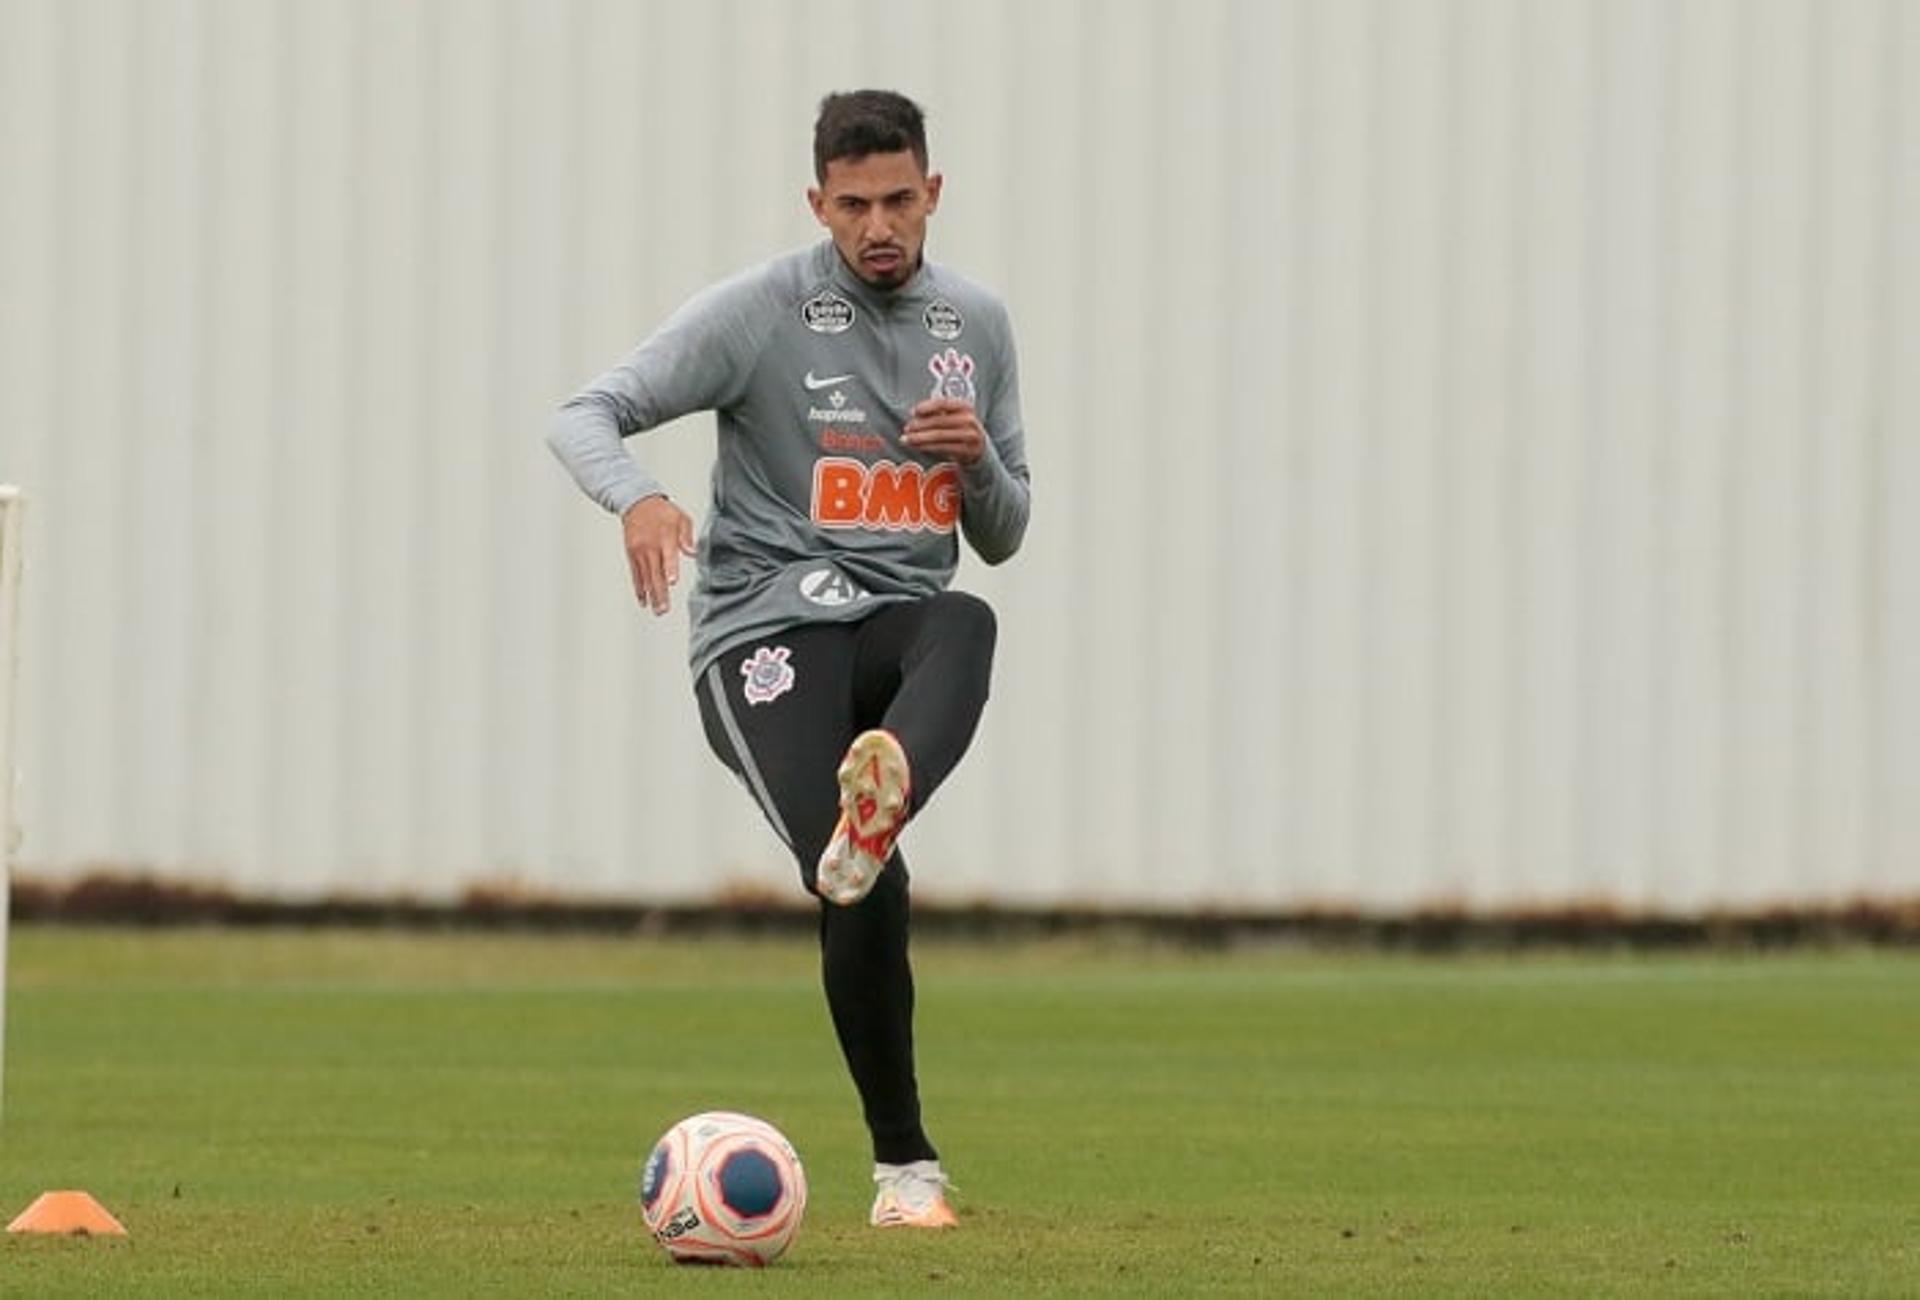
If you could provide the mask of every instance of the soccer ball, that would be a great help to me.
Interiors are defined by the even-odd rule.
[[[799,1228],[808,1194],[801,1160],[788,1140],[772,1124],[743,1114],[716,1111],[694,1115],[672,1126],[653,1148],[644,1168],[640,1196],[646,1226],[668,1255],[678,1263],[711,1263],[761,1267],[777,1259],[789,1247]]]

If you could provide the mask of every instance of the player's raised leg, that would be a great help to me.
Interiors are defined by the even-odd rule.
[[[853,740],[838,766],[840,816],[816,870],[821,894],[845,906],[863,898],[885,866],[904,821],[923,805],[957,765],[972,740],[989,692],[996,626],[992,610],[978,597],[947,591],[927,599],[888,607],[860,625],[853,675],[855,722],[868,728]]]
[[[824,899],[848,907],[866,896],[893,853],[894,844],[907,816],[912,783],[909,763],[900,742],[887,730],[874,728],[855,737],[837,767],[840,815],[817,865],[817,890]]]

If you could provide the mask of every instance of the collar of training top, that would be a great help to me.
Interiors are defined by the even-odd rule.
[[[852,296],[863,305],[882,311],[896,305],[924,302],[934,297],[938,269],[927,259],[923,246],[920,265],[906,283],[893,290],[879,290],[868,284],[848,266],[831,239],[823,240],[816,251],[816,264],[835,288]]]

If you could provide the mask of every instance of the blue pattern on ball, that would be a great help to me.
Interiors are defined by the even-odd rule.
[[[647,1209],[651,1209],[659,1196],[666,1182],[670,1164],[670,1148],[668,1143],[662,1141],[653,1151],[645,1166],[641,1189],[641,1202]]]
[[[726,1157],[718,1172],[719,1190],[726,1205],[743,1218],[759,1217],[770,1213],[779,1203],[783,1189],[779,1168],[771,1158],[763,1152],[749,1149],[734,1152]]]

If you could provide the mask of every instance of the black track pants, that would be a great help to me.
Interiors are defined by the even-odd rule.
[[[988,693],[996,629],[991,609],[973,596],[951,591],[922,600],[888,606],[860,623],[804,625],[727,652],[695,683],[703,724],[712,749],[741,779],[793,853],[808,891],[839,813],[836,769],[847,747],[858,733],[877,726],[893,733],[909,758],[912,809],[917,812],[957,764],[972,738]],[[870,896],[849,909],[821,902],[822,975],[836,1032],[864,1106],[877,1161],[901,1163],[937,1157],[921,1123],[913,1054],[913,983],[908,954],[909,904],[907,866],[897,849]]]

